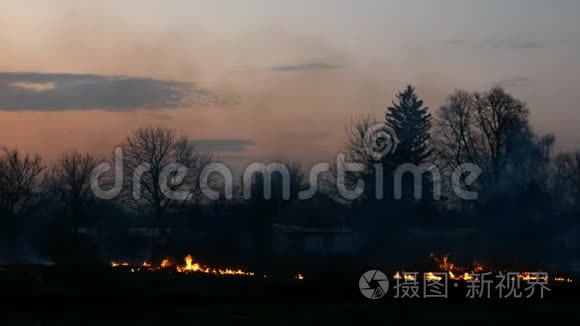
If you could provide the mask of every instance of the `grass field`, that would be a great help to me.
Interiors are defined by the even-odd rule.
[[[392,290],[381,300],[368,300],[359,293],[357,278],[341,277],[323,280],[305,280],[222,277],[206,275],[178,275],[170,273],[137,273],[99,268],[15,267],[0,273],[3,300],[2,307],[2,325],[164,325],[170,323],[193,325],[249,324],[254,325],[427,325],[484,325],[571,322],[580,318],[580,300],[577,284],[554,286],[544,299],[466,299],[464,286],[450,290],[449,299],[394,299]]]

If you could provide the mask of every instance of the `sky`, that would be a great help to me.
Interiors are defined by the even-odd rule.
[[[109,154],[133,128],[158,125],[173,128],[232,165],[265,160],[299,160],[309,163],[331,160],[345,143],[345,130],[352,119],[370,114],[381,117],[396,93],[408,84],[414,84],[433,114],[454,89],[483,90],[499,83],[529,104],[532,126],[537,133],[555,133],[560,150],[572,150],[578,146],[580,118],[580,33],[580,0],[512,0],[508,1],[442,0],[283,1],[107,0],[1,0],[0,9],[0,144],[39,153],[50,162],[63,152],[73,150]]]

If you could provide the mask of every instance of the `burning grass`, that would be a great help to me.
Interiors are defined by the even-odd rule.
[[[139,271],[155,271],[168,270],[175,271],[179,273],[201,273],[215,275],[230,275],[250,277],[256,276],[254,272],[245,271],[238,268],[216,268],[205,265],[200,262],[195,260],[191,255],[187,255],[184,259],[184,264],[182,265],[172,263],[172,259],[168,258],[163,259],[159,264],[155,265],[147,261],[137,265],[133,265],[125,261],[123,262],[111,262],[111,268],[123,267],[130,268],[132,272]]]
[[[478,273],[490,272],[495,273],[506,273],[512,271],[506,270],[500,270],[486,265],[475,260],[471,265],[460,265],[449,260],[449,255],[445,255],[440,258],[431,252],[430,257],[437,267],[439,271],[448,273],[451,280],[462,281],[470,281],[477,277]],[[525,272],[519,272],[518,277],[525,281],[536,280],[539,276]],[[571,283],[575,282],[572,278],[560,276],[553,277],[549,280],[560,283]],[[414,280],[415,276],[409,273],[401,273],[397,272],[394,276],[395,279],[399,279]],[[432,280],[440,280],[441,276],[437,276],[432,273],[427,273],[425,277]]]

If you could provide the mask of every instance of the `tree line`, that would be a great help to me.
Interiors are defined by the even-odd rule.
[[[309,187],[304,167],[298,162],[289,162],[291,200],[282,199],[279,175],[273,177],[273,193],[269,200],[260,195],[264,181],[260,175],[255,175],[252,182],[253,198],[209,201],[198,187],[203,167],[215,160],[211,154],[198,151],[190,141],[171,129],[148,127],[132,131],[122,143],[124,183],[120,195],[112,200],[104,200],[95,196],[90,186],[92,172],[102,162],[115,160],[99,158],[90,153],[71,152],[63,154],[49,167],[38,154],[23,154],[19,149],[3,147],[0,156],[0,229],[5,256],[10,257],[26,252],[40,253],[58,260],[103,259],[119,247],[127,246],[125,235],[128,227],[148,229],[152,240],[139,246],[149,246],[162,254],[191,243],[191,234],[205,233],[204,250],[215,255],[237,253],[236,234],[243,230],[251,235],[251,254],[265,260],[272,255],[272,226],[277,223],[324,229],[347,228],[361,234],[361,256],[381,257],[389,247],[404,248],[421,240],[408,231],[428,228],[443,231],[451,229],[475,230],[475,235],[454,245],[478,254],[530,262],[539,257],[552,257],[550,263],[560,263],[578,254],[572,233],[578,229],[580,220],[580,152],[554,152],[555,138],[552,134],[538,135],[530,126],[528,105],[500,87],[474,92],[456,89],[435,112],[427,108],[412,86],[408,86],[398,94],[383,118],[365,117],[352,121],[342,151],[348,161],[363,163],[364,169],[346,174],[347,187],[355,187],[358,180],[364,180],[367,186],[362,196],[353,200],[339,198],[333,172],[324,177],[324,187],[311,200],[298,200],[297,193]],[[427,174],[421,180],[425,194],[418,200],[414,195],[415,181],[411,175],[403,176],[403,198],[395,200],[392,192],[396,167],[407,163],[418,165],[426,163],[434,164],[445,177],[466,162],[476,164],[483,171],[475,182],[461,185],[480,194],[476,200],[466,201],[452,195],[450,177],[442,178],[443,198],[433,201],[434,180]],[[365,137],[370,127],[383,123],[397,134],[397,150],[388,155],[377,157],[368,152]],[[163,195],[160,185],[163,168],[174,162],[186,166],[189,172],[184,178],[173,178],[169,186],[173,190],[190,190],[188,200],[175,200]],[[89,228],[106,230],[108,247],[95,235],[86,235]],[[378,200],[374,187],[378,178],[382,178],[385,195]],[[209,179],[212,187],[221,188],[224,181],[214,175]],[[114,183],[109,173],[98,181],[110,186]],[[387,254],[391,257],[410,254],[404,250]],[[134,196],[135,186],[140,188],[139,199]],[[138,183],[133,182],[136,170],[140,176]],[[375,168],[378,163],[382,164],[381,175]]]

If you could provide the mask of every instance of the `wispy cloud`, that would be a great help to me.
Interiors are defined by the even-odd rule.
[[[519,50],[536,49],[545,47],[546,43],[542,41],[533,40],[522,38],[512,38],[510,39],[505,39],[489,41],[480,45],[483,47],[488,47],[494,49],[515,50]]]
[[[526,37],[510,37],[512,38],[497,39],[479,40],[457,39],[446,40],[442,43],[446,46],[467,47],[474,49],[503,50],[527,50],[543,48],[547,46],[548,42]]]
[[[511,77],[502,79],[498,82],[500,86],[509,87],[522,87],[528,85],[533,81],[530,77],[524,76],[514,76],[516,77]]]
[[[311,63],[306,63],[290,65],[283,65],[270,67],[269,71],[270,70],[274,72],[298,72],[303,71],[324,70],[328,70],[341,69],[345,67],[333,64],[317,62],[309,62]]]
[[[0,73],[0,110],[9,111],[53,111],[76,110],[89,110],[96,109],[114,111],[129,111],[141,109],[159,109],[213,104],[233,101],[233,98],[218,95],[213,92],[191,83],[147,78],[122,76],[107,76],[88,74],[23,73]]]
[[[256,145],[254,141],[249,139],[199,139],[195,140],[191,140],[198,150],[205,152],[240,152],[245,151],[248,147]]]
[[[39,92],[43,92],[51,90],[55,88],[56,88],[56,86],[54,82],[35,83],[33,82],[16,82],[9,85],[9,86],[26,90]]]

